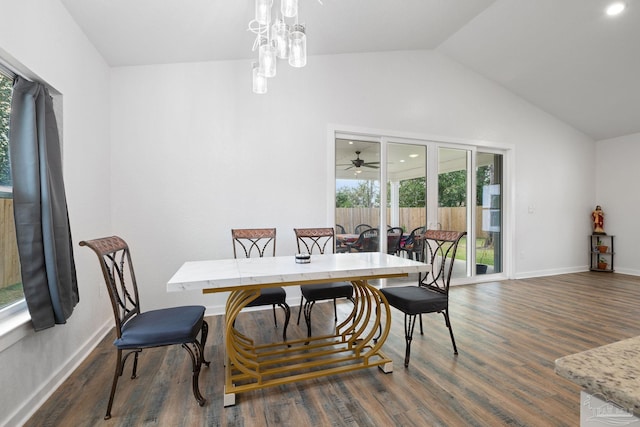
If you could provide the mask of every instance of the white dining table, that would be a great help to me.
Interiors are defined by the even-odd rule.
[[[286,256],[193,261],[185,262],[167,283],[167,292],[198,290],[204,293],[230,292],[225,309],[225,385],[224,406],[234,405],[237,393],[361,369],[378,366],[386,373],[393,371],[392,360],[383,353],[381,349],[389,333],[391,322],[390,308],[383,294],[367,282],[372,279],[405,277],[409,274],[429,271],[430,265],[408,259],[376,252],[312,255],[309,263],[296,263],[295,256]],[[336,282],[349,281],[354,287],[354,306],[349,316],[337,325],[333,334],[259,345],[235,328],[235,320],[241,310],[258,296],[261,288]]]

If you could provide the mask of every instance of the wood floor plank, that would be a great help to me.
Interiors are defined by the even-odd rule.
[[[554,362],[557,358],[640,334],[640,278],[626,275],[585,272],[557,276],[495,282],[455,287],[451,291],[451,319],[460,355],[455,356],[443,317],[438,314],[424,315],[425,334],[414,333],[410,367],[403,366],[405,344],[402,313],[392,309],[392,329],[383,351],[394,360],[394,373],[386,374],[375,368],[239,394],[235,406],[223,408],[223,320],[221,316],[208,317],[210,331],[205,353],[212,367],[203,367],[200,381],[201,391],[208,401],[203,408],[198,406],[191,392],[191,361],[185,350],[177,346],[142,351],[138,368],[138,378],[130,380],[131,359],[118,385],[111,420],[103,421],[114,367],[113,334],[109,334],[69,378],[31,418],[25,426],[295,426],[417,426],[574,426],[579,424],[579,387],[554,374]],[[274,327],[271,309],[241,313],[237,321],[237,327],[260,343],[280,339],[284,316],[278,311],[278,328]],[[312,311],[314,335],[328,333],[333,327],[333,304],[316,304]],[[289,339],[305,338],[306,325],[296,325],[297,307],[293,307],[288,334]],[[349,302],[338,304],[339,317],[344,318],[352,308]]]

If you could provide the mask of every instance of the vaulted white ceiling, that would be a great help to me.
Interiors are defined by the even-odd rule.
[[[434,49],[505,87],[596,140],[606,139],[640,132],[640,3],[629,0],[626,12],[614,19],[603,15],[607,0],[324,0],[300,0],[300,21],[307,25],[309,55],[399,50]],[[110,66],[136,65],[253,58],[252,45],[255,36],[246,30],[254,9],[254,0],[60,0]]]

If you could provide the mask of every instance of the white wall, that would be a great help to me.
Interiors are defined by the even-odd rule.
[[[74,239],[80,301],[66,325],[52,328],[36,333],[25,326],[26,336],[10,347],[0,350],[0,383],[3,391],[0,401],[0,425],[17,425],[85,355],[112,324],[110,307],[103,288],[95,256],[76,245],[79,240],[102,235],[111,231],[109,208],[110,169],[109,160],[109,73],[104,62],[58,2],[47,0],[0,0],[2,23],[0,27],[0,55],[14,65],[30,70],[31,74],[52,86],[62,94],[63,112],[62,120],[64,173],[71,226]]]
[[[637,166],[637,160],[640,156],[640,133],[622,137],[596,142],[596,166],[594,170],[597,177],[596,186],[596,202],[601,205],[605,213],[605,233],[615,236],[615,260],[614,267],[616,271],[629,274],[640,275],[640,261],[637,244],[640,240],[640,228],[638,224],[640,216],[640,198],[635,187],[640,180],[640,170]]]
[[[333,225],[327,219],[327,128],[332,123],[464,140],[486,140],[516,146],[516,276],[548,274],[587,269],[586,237],[590,232],[590,213],[594,198],[594,141],[436,52],[420,51],[312,57],[305,69],[280,68],[264,97],[251,93],[249,61],[233,61],[116,68],[112,70],[112,143],[114,148],[112,210],[114,229],[131,243],[144,299],[152,308],[178,303],[203,303],[216,313],[224,300],[218,295],[164,293],[164,284],[185,260],[231,257],[230,228],[275,226],[278,230],[278,254],[291,254],[295,251],[292,227]],[[290,298],[298,290],[288,289]]]

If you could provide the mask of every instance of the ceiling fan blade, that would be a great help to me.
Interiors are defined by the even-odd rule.
[[[369,164],[364,164],[363,166],[368,168],[379,169],[379,166],[377,166]]]

